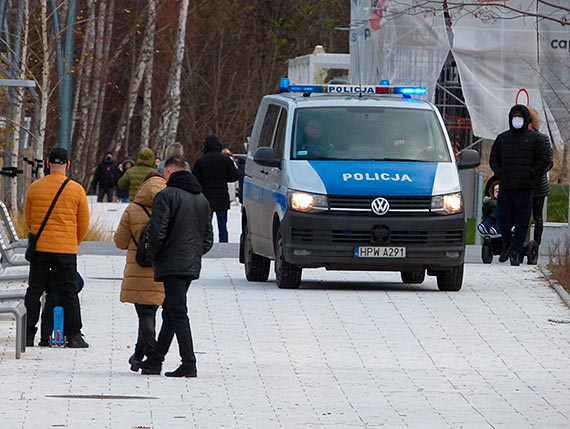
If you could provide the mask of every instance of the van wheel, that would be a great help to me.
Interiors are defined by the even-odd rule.
[[[268,280],[270,265],[270,259],[264,257],[256,254],[253,252],[251,244],[251,238],[246,225],[243,234],[243,256],[244,260],[246,277],[248,281],[264,282]]]
[[[450,270],[437,273],[437,283],[439,290],[444,291],[459,291],[462,287],[463,276],[464,268],[464,264],[454,267]]]
[[[400,273],[402,282],[408,284],[422,284],[425,278],[425,270],[421,270],[423,271],[403,271]]]
[[[303,269],[287,262],[284,257],[283,246],[283,241],[280,228],[277,233],[275,247],[275,265],[276,283],[279,288],[286,289],[295,289],[299,288],[301,280],[302,270]]]

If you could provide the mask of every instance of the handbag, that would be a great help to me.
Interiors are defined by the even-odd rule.
[[[63,190],[67,184],[71,179],[67,178],[62,184],[56,194],[47,212],[37,233],[36,234],[28,233],[28,241],[25,253],[25,259],[30,262],[34,260],[37,252],[36,249],[36,245],[39,238],[44,229],[48,219],[52,212],[56,202],[60,196]]]
[[[137,264],[143,267],[152,267],[152,262],[147,255],[148,241],[148,228],[149,224],[147,223],[143,229],[138,243],[131,231],[131,237],[133,241],[137,248],[136,252],[135,257]],[[145,212],[150,219],[151,214],[145,206],[138,203],[134,203],[141,207]]]

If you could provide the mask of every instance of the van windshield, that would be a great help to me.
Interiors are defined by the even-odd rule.
[[[291,159],[354,160],[381,160],[439,162],[450,162],[450,156],[443,132],[434,112],[426,110],[371,107],[328,107],[297,109],[295,115]]]

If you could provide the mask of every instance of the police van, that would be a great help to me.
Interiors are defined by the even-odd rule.
[[[425,93],[425,88],[418,87],[337,85],[293,85],[286,79],[281,81],[279,94],[266,96],[261,101],[249,142],[246,161],[241,225],[240,256],[248,281],[264,281],[268,279],[271,259],[275,261],[276,284],[281,288],[299,288],[303,269],[324,267],[328,270],[400,271],[402,282],[409,284],[423,283],[426,274],[436,277],[439,290],[458,291],[462,288],[465,248],[465,216],[458,170],[479,166],[479,153],[466,149],[455,157],[441,116],[432,103],[411,98]]]

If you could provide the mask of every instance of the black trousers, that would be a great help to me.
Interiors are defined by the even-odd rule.
[[[115,190],[115,188],[114,187],[110,188],[103,188],[99,187],[98,191],[97,202],[103,202],[104,197],[107,196],[107,202],[113,202],[113,198]]]
[[[158,306],[154,305],[134,304],[138,317],[138,335],[134,353],[136,357],[142,359],[145,355],[149,357],[156,347],[156,332],[155,328],[156,324],[156,314]]]
[[[151,356],[151,360],[162,362],[170,347],[175,334],[179,345],[179,353],[183,364],[191,367],[196,365],[196,360],[194,352],[190,324],[187,307],[187,293],[191,280],[187,278],[175,276],[168,276],[163,279],[165,293],[165,297],[162,308],[162,313],[163,323],[159,334],[155,351]]]
[[[34,336],[37,329],[36,325],[38,321],[40,312],[40,299],[43,293],[48,290],[50,279],[50,269],[54,271],[51,275],[55,275],[55,280],[52,284],[64,308],[64,334],[69,338],[74,336],[80,332],[82,327],[81,315],[77,289],[77,256],[73,254],[63,254],[43,252],[37,252],[35,259],[30,264],[29,283],[25,298],[25,303],[27,315],[28,336]]]
[[[499,193],[497,209],[498,220],[504,246],[511,246],[512,250],[518,252],[522,251],[528,228],[530,219],[532,204],[532,190],[505,190],[501,189]],[[514,224],[515,228],[514,236],[510,233]]]
[[[546,196],[537,197],[533,197],[532,210],[532,216],[534,220],[534,240],[540,245],[543,232],[544,223],[543,216],[543,210]]]

